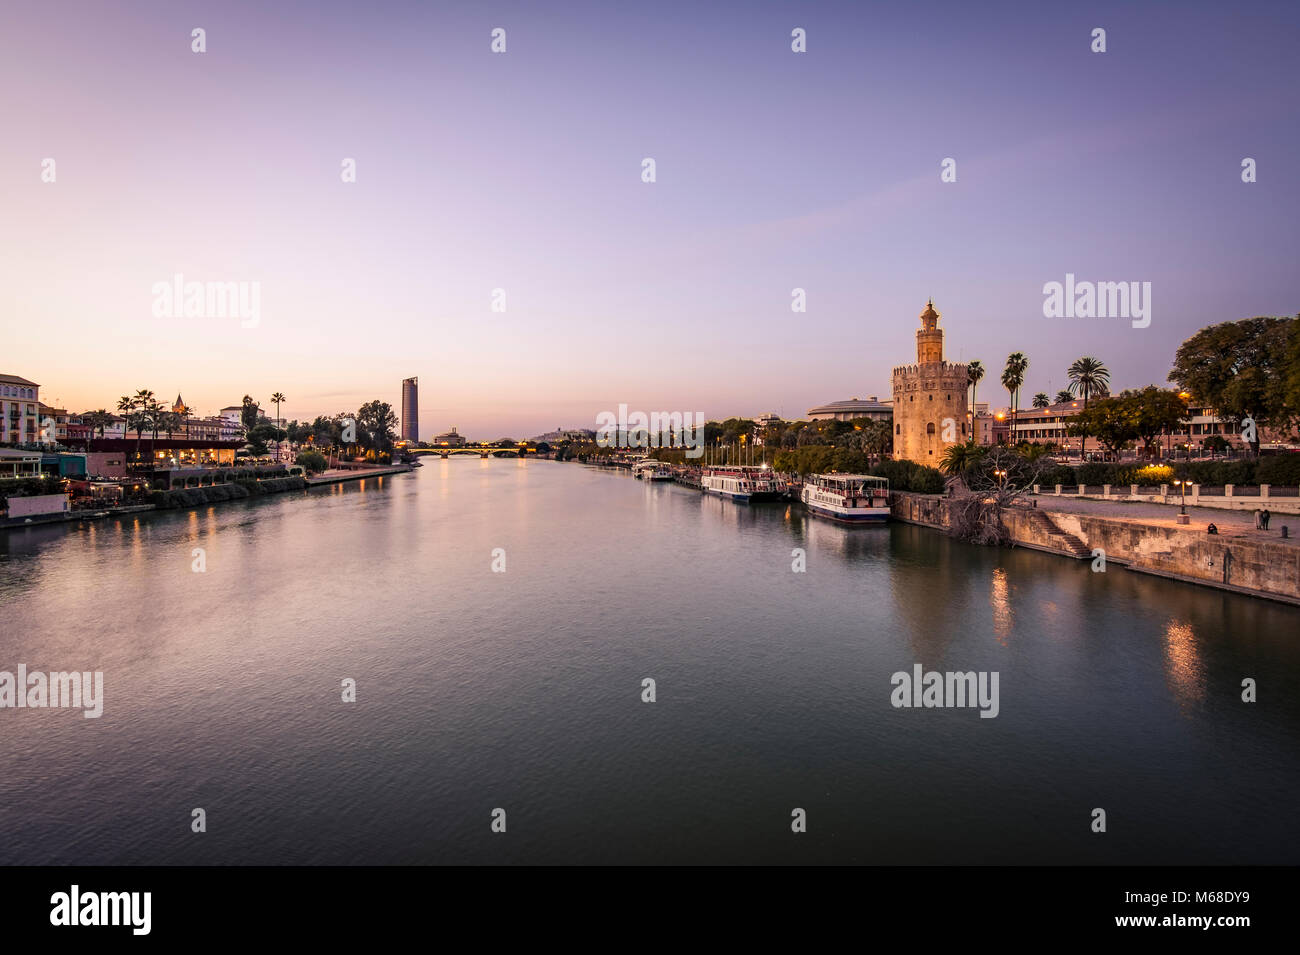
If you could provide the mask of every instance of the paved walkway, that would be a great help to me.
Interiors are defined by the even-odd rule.
[[[1029,501],[1037,500],[1039,509],[1049,512],[1080,513],[1157,526],[1184,527],[1204,533],[1209,523],[1214,523],[1222,536],[1281,541],[1281,527],[1286,524],[1291,529],[1287,544],[1300,543],[1300,515],[1273,513],[1268,531],[1255,530],[1253,510],[1230,511],[1222,509],[1188,506],[1187,511],[1190,521],[1188,525],[1177,525],[1178,504],[1166,505],[1149,502],[1122,502],[1050,496],[1027,497]]]

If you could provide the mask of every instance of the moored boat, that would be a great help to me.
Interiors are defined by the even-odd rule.
[[[705,467],[701,482],[703,491],[734,500],[749,503],[781,500],[785,493],[785,486],[769,468],[752,466]]]
[[[801,492],[801,500],[812,513],[838,521],[855,524],[888,522],[890,516],[888,482],[885,478],[868,475],[831,473],[810,476],[805,482]]]

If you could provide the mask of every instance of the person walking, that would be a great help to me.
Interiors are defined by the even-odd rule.
[[[1255,523],[1255,529],[1262,529],[1263,526],[1262,521],[1262,509],[1256,509],[1254,513]]]
[[[1271,513],[1266,507],[1261,514],[1262,525],[1264,530],[1268,530],[1271,517]]]

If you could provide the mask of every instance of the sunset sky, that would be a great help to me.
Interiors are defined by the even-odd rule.
[[[914,360],[917,314],[933,295],[953,360],[981,359],[990,369],[979,398],[1006,403],[996,377],[1010,350],[1029,355],[1025,395],[1064,388],[1068,362],[1088,353],[1104,360],[1116,388],[1163,382],[1178,343],[1207,323],[1300,311],[1296,233],[1300,200],[1300,4],[904,4],[652,3],[36,2],[6,0],[0,21],[0,371],[40,382],[43,400],[77,409],[105,407],[143,386],[209,414],[249,393],[263,402],[283,390],[288,419],[349,410],[376,396],[400,407],[400,379],[419,376],[423,436],[455,426],[472,437],[527,436],[559,426],[592,428],[601,409],[701,410],[710,418],[775,411],[792,418],[827,400],[890,394],[890,367]],[[1044,319],[1042,286],[1069,273],[1091,281],[1151,281],[1154,316],[1145,330],[1119,319]],[[178,273],[197,281],[261,283],[261,320],[155,318],[151,288]],[[507,30],[507,53],[490,53],[491,28]],[[1107,53],[1089,52],[1093,27],[1107,29]],[[792,28],[807,29],[808,53],[791,53]],[[807,289],[808,313],[791,313],[792,288]],[[943,158],[957,159],[957,183],[940,183]],[[1241,182],[1242,158],[1257,160],[1258,182]],[[192,28],[206,29],[207,53],[191,53]],[[642,158],[655,158],[658,182],[641,182]],[[343,158],[356,158],[357,182],[340,181]],[[506,289],[507,311],[490,311],[492,289]],[[56,159],[57,181],[41,182],[42,159]]]

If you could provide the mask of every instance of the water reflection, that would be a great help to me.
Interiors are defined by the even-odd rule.
[[[993,570],[990,592],[990,602],[992,607],[994,631],[1002,645],[1006,646],[1014,627],[1014,612],[1011,605],[1009,580],[1005,570],[1000,567]]]
[[[1205,669],[1195,632],[1190,624],[1171,618],[1165,630],[1165,658],[1166,682],[1180,705],[1180,709],[1186,714],[1203,701],[1205,694]]]

